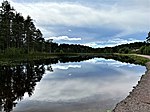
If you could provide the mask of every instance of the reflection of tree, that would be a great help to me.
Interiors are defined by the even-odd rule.
[[[29,93],[28,94],[30,97],[32,95],[37,82],[39,82],[45,72],[45,67],[43,66],[47,66],[47,70],[52,72],[53,71],[51,65],[51,64],[55,64],[59,62],[59,61],[64,63],[67,62],[79,62],[85,60],[87,60],[93,58],[93,56],[77,56],[75,57],[62,57],[50,59],[40,60],[35,61],[34,64],[30,63],[28,63],[21,65],[10,67],[12,66],[0,66],[0,111],[4,111],[9,112],[16,106],[17,102],[17,101],[22,100],[25,93]]]
[[[36,83],[40,81],[42,77],[45,72],[45,70],[44,65],[41,65],[27,64],[25,65],[19,65],[14,67],[6,66],[0,66],[0,111],[4,110],[2,111],[10,112],[17,103],[16,101],[21,100],[22,100],[24,95],[27,91],[30,97],[33,93]]]
[[[129,55],[130,56],[125,55],[121,55],[107,54],[101,54],[100,56],[96,56],[99,58],[112,59],[122,62],[124,62],[132,64],[145,65],[145,61],[143,60],[140,61],[139,59],[136,59],[136,57],[134,58]]]
[[[78,62],[91,59],[95,57],[94,56],[90,56],[86,55],[85,56],[81,56],[71,57],[61,57],[60,56],[59,61],[63,63],[70,62]]]

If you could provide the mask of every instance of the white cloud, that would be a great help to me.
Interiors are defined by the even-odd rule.
[[[142,40],[138,40],[131,38],[128,40],[123,39],[119,38],[114,38],[116,39],[109,40],[105,43],[109,43],[120,44],[129,43],[140,42]]]
[[[95,48],[101,47],[99,48],[108,47],[112,47],[123,44],[131,43],[145,41],[143,40],[139,40],[131,38],[130,38],[127,40],[119,38],[115,38],[113,39],[101,41],[92,42],[83,44],[83,45],[88,46]]]
[[[72,30],[70,29],[67,31],[72,32]]]
[[[78,41],[82,39],[80,38],[71,38],[67,36],[60,36],[56,37],[52,37],[46,38],[46,40],[51,39],[53,39],[55,41]]]
[[[101,8],[85,6],[82,4],[69,3],[65,2],[59,3],[48,2],[30,3],[18,3],[12,2],[13,6],[25,16],[30,15],[35,19],[38,26],[56,25],[59,26],[59,25],[81,27],[85,26],[90,27],[105,27],[123,30],[123,35],[130,33],[138,32],[142,32],[149,29],[150,24],[149,17],[148,17],[150,9],[147,6],[148,0],[146,0],[143,4],[144,6],[137,4],[139,2],[138,0],[134,0],[135,4],[134,8],[133,9],[131,5],[124,7],[120,6],[116,4],[114,5],[108,5],[107,8],[103,7]]]

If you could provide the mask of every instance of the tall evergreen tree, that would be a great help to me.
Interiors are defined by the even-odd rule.
[[[37,51],[43,52],[44,46],[44,41],[46,40],[44,40],[42,32],[38,29],[36,31],[35,43],[34,44],[34,49]]]
[[[148,37],[146,37],[148,44],[150,41],[150,31],[148,34]]]
[[[41,32],[38,28],[37,30],[33,22],[33,21],[30,16],[27,16],[26,20],[20,13],[14,13],[15,10],[11,7],[10,3],[6,0],[7,1],[3,1],[2,5],[0,7],[0,50],[3,51],[4,51],[9,48],[20,48],[24,49],[28,53],[31,51],[42,51],[44,44],[43,46],[44,41],[45,41]],[[42,49],[39,49],[40,48]]]
[[[4,42],[3,48],[4,46],[3,50],[4,49],[6,48],[6,49],[11,47],[12,35],[12,20],[14,16],[14,11],[13,13],[14,9],[9,5],[11,4],[7,1],[5,1],[2,3],[1,10],[1,33],[0,31],[1,35],[1,39],[2,37]]]
[[[22,48],[23,47],[24,39],[24,20],[23,16],[19,13],[16,13],[13,19],[12,24],[12,31],[13,37],[12,44],[13,42],[13,47],[18,48]]]

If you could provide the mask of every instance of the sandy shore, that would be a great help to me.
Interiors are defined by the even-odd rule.
[[[145,75],[142,76],[140,81],[138,83],[136,87],[133,87],[135,88],[131,91],[133,92],[130,92],[129,96],[127,96],[124,100],[117,104],[114,110],[112,111],[115,112],[150,112],[150,62],[149,62],[146,64],[147,70],[145,74]]]

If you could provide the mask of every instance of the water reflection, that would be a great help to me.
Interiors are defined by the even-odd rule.
[[[37,84],[35,92],[32,97],[28,98],[28,97],[22,102],[18,106],[15,110],[15,112],[19,112],[21,109],[25,109],[23,112],[29,111],[28,112],[32,111],[41,112],[41,111],[48,112],[89,112],[87,111],[94,112],[103,112],[114,107],[117,102],[118,102],[128,95],[129,91],[131,91],[132,87],[136,84],[140,77],[145,71],[145,67],[139,66],[137,65],[124,63],[117,61],[111,60],[113,59],[106,60],[103,58],[95,58],[80,62],[75,62],[61,63],[53,64],[51,65],[54,71],[55,72],[46,72],[46,73],[40,83]]]
[[[16,66],[0,66],[0,111],[4,111],[9,112],[13,110],[13,107],[15,107],[17,103],[17,101],[21,101],[23,99],[24,95],[28,94],[28,96],[31,96],[33,93],[35,89],[36,83],[40,81],[41,80],[43,75],[45,72],[45,68],[47,69],[46,72],[53,72],[53,70],[51,66],[51,63],[58,63],[58,59],[59,58],[54,59],[44,60],[38,60],[34,62],[30,62],[25,64],[23,64]],[[60,62],[73,61],[78,61],[85,60],[90,58],[92,57],[73,57],[69,58],[61,57],[59,60]]]
[[[39,82],[41,79],[45,71],[44,66],[45,65],[24,64],[26,65],[19,65],[14,67],[6,66],[1,66],[0,69],[0,106],[1,104],[0,109],[2,112],[3,110],[7,112],[11,111],[16,105],[17,104],[17,100],[22,100],[25,93],[29,93],[28,94],[30,97],[33,93],[34,89],[36,85],[36,82]]]
[[[54,58],[56,59],[42,60],[30,63],[23,64],[16,66],[12,67],[8,66],[0,66],[0,102],[1,108],[0,106],[1,111],[11,112],[14,107],[14,112],[29,112],[33,111],[40,112],[44,111],[45,112],[74,112],[72,111],[81,112],[86,112],[88,111],[97,112],[112,108],[119,100],[123,99],[137,82],[142,74],[143,74],[146,68],[138,65],[124,63],[116,61],[109,59],[107,60],[103,58],[83,57],[68,57],[70,58],[61,57],[60,59]],[[18,103],[21,99],[22,101]]]
[[[66,63],[52,64],[52,68],[54,69],[54,73],[49,73],[44,77],[42,81],[38,86],[37,94],[33,95],[32,100],[38,98],[38,101],[50,101],[54,102],[61,101],[76,101],[90,97],[99,94],[99,97],[106,99],[120,97],[127,95],[127,91],[131,90],[132,87],[139,78],[139,77],[144,71],[143,67],[130,64],[122,63],[117,61],[111,60],[107,60],[99,58],[95,58],[87,61],[75,63]],[[45,89],[43,89],[43,85]]]

